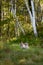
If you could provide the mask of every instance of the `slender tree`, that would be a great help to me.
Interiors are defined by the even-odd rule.
[[[34,35],[37,36],[37,29],[36,29],[35,10],[34,10],[34,3],[33,0],[30,0],[31,1],[31,10],[30,9],[28,5],[28,0],[24,0],[25,2],[27,9],[30,16],[30,19],[31,19],[31,24],[32,24],[33,30],[34,31]],[[33,10],[31,11],[31,10]],[[32,12],[32,13],[31,13]]]
[[[2,4],[1,0],[0,1],[0,37],[1,35],[1,4]]]
[[[18,1],[15,0],[15,8],[13,8],[13,1],[11,0],[11,2],[12,6],[11,11],[13,14],[13,16],[16,20],[16,24],[15,33],[18,34],[17,32],[18,26],[24,35],[25,35],[24,29],[23,29],[18,20],[18,18],[16,14],[17,10],[16,12],[16,2]]]

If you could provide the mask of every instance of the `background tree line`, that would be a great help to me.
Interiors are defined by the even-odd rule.
[[[0,3],[0,41],[2,39],[6,40],[4,39],[9,39],[15,37],[19,38],[17,37],[21,35],[21,34],[25,35],[29,34],[28,35],[32,34],[31,35],[33,34],[33,30],[30,20],[31,22],[30,18],[30,14],[29,16],[27,8],[24,1],[24,0],[1,0]],[[43,34],[42,28],[43,30],[43,24],[42,20],[43,12],[43,7],[40,6],[43,4],[42,2],[43,2],[42,0],[40,1],[34,0],[35,14],[36,19],[35,17],[36,23],[38,34],[39,36],[43,35],[42,32]],[[16,7],[16,17],[13,15],[15,15],[13,11],[15,10],[15,5]],[[16,3],[14,2],[16,1]],[[28,1],[29,1],[30,0],[28,0]],[[29,2],[28,3],[29,5]],[[30,8],[31,8],[31,7],[30,6]],[[12,10],[12,8],[13,8],[13,9]],[[42,9],[42,10],[41,11],[41,9]],[[13,12],[13,13],[12,14],[12,12]]]

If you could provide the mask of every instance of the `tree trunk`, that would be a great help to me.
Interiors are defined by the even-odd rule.
[[[0,2],[0,38],[1,36],[1,0]]]
[[[13,14],[13,16],[16,20],[15,28],[15,32],[16,36],[18,35],[17,28],[18,30],[18,26],[24,35],[25,35],[24,29],[20,26],[18,19],[18,17],[16,15],[16,0],[15,1],[15,9],[13,8],[13,4],[11,0],[12,7],[11,11]]]
[[[34,6],[34,2],[31,0],[32,11],[32,15],[33,15],[32,17],[33,21],[32,22],[33,26],[32,24],[33,28],[33,29],[35,36],[37,36],[37,32],[36,25],[35,14]]]
[[[28,1],[26,0],[24,0],[27,8],[28,12],[30,16],[32,27],[33,27],[34,35],[37,36],[37,33],[35,21],[35,16],[34,5],[33,0],[31,0],[32,12],[31,14],[31,12],[28,5]]]

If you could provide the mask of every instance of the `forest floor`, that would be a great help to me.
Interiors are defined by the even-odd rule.
[[[43,48],[34,47],[30,46],[29,49],[21,49],[19,45],[20,44],[13,44],[11,45],[6,47],[2,49],[1,47],[0,52],[0,65],[43,65]]]

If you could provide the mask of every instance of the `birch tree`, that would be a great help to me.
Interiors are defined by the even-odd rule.
[[[30,16],[31,23],[33,28],[34,34],[36,36],[37,36],[37,32],[36,25],[35,15],[34,4],[33,0],[31,0],[31,1],[32,13],[31,12],[29,8],[28,1],[29,0],[24,0],[25,3],[29,14]]]
[[[12,0],[11,1],[12,6],[11,11],[13,14],[13,16],[16,20],[16,25],[15,32],[17,36],[17,32],[18,26],[24,35],[25,35],[24,29],[23,29],[18,20],[18,17],[16,15],[16,0],[15,1],[15,9],[13,8],[13,4]]]

